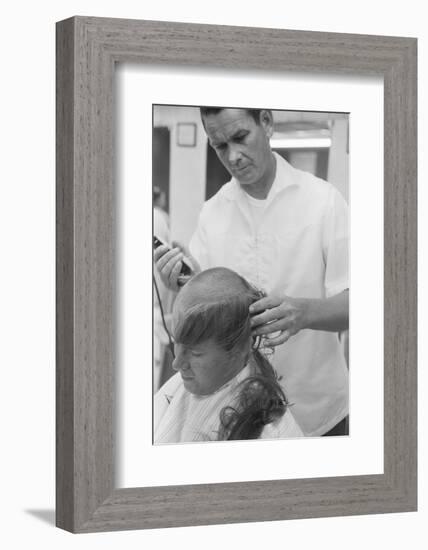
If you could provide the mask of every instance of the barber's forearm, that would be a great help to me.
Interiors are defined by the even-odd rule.
[[[348,329],[349,325],[349,290],[325,299],[308,299],[306,311],[305,328],[317,330],[336,332],[340,332]]]

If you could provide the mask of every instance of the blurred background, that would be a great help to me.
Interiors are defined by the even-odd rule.
[[[153,105],[152,173],[154,216],[154,233],[167,242],[178,241],[187,247],[197,224],[199,213],[204,202],[213,196],[230,177],[208,142],[200,117],[199,107],[160,105]],[[343,113],[273,110],[274,132],[271,141],[271,147],[294,167],[311,173],[335,185],[348,203],[349,199],[349,114]],[[167,346],[168,340],[162,325],[157,299],[155,295],[154,328],[154,392],[173,374],[170,354]],[[161,299],[166,315],[170,312],[174,297],[157,280]],[[348,333],[341,335],[345,355],[348,360]]]

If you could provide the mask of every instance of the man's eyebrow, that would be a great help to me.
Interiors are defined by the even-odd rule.
[[[244,129],[242,128],[237,130],[231,135],[230,140],[234,141],[235,140],[239,140],[247,136],[249,132],[247,129]]]
[[[222,145],[226,145],[228,140],[232,140],[243,137],[249,133],[249,129],[240,128],[233,132],[230,136],[227,141],[220,141],[218,141],[214,139],[210,140],[210,143],[212,147],[221,147]]]

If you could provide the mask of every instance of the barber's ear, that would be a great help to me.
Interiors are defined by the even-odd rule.
[[[260,115],[260,123],[264,129],[266,134],[268,138],[271,138],[273,134],[273,118],[271,110],[263,109],[265,110],[261,110]]]

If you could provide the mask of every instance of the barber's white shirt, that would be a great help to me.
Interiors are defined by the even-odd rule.
[[[257,231],[263,219],[264,213],[267,203],[267,199],[257,199],[247,194],[245,197],[248,202],[251,214],[254,228]]]
[[[203,206],[197,228],[190,244],[190,250],[203,269],[222,266],[235,270],[259,288],[267,292],[280,291],[292,297],[323,298],[335,295],[348,288],[348,215],[346,203],[334,186],[305,172],[295,169],[276,153],[276,176],[258,221],[254,217],[254,206],[234,178]],[[278,373],[283,376],[282,383],[289,401],[294,403],[293,414],[306,435],[322,435],[348,414],[348,371],[336,333],[303,330],[276,349],[272,362]]]
[[[212,395],[202,396],[193,395],[185,389],[179,372],[165,383],[155,396],[154,401],[154,444],[160,444],[217,440],[217,436],[220,424],[219,415],[222,408],[233,405],[241,382],[251,374],[249,364],[225,385]],[[276,421],[264,427],[260,439],[292,438],[304,436],[296,422],[289,407],[283,416]]]

